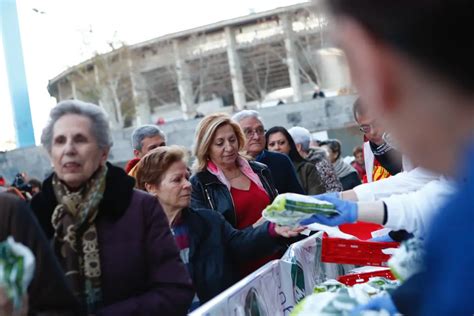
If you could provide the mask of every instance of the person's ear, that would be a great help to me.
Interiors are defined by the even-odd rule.
[[[103,149],[101,156],[101,165],[105,165],[105,164],[107,161],[109,155],[110,149],[111,148],[106,148],[108,149]]]
[[[296,146],[297,151],[300,153],[302,152],[302,144],[295,144]]]
[[[141,158],[141,154],[139,150],[135,149],[133,151],[135,157],[137,158]]]
[[[346,54],[353,82],[357,88],[359,94],[364,103],[368,105],[370,111],[376,115],[392,111],[396,108],[396,101],[399,88],[396,83],[399,78],[397,71],[397,56],[384,44],[380,42],[358,23],[354,20],[349,18],[339,18],[337,21],[336,33],[342,47]]]
[[[155,184],[145,183],[145,188],[148,193],[155,195],[155,194],[157,187]]]

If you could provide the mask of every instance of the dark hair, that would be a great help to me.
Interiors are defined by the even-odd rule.
[[[474,63],[472,59],[474,52],[474,45],[466,36],[466,31],[472,29],[472,22],[474,18],[473,4],[472,0],[401,0],[397,1],[389,0],[327,0],[327,4],[335,16],[347,16],[355,20],[377,39],[391,46],[415,60],[418,64],[432,71],[441,75],[452,82],[458,87],[471,93],[474,88]]]
[[[327,140],[320,142],[320,146],[327,146],[335,153],[337,153],[337,157],[336,160],[340,158],[341,154],[341,148],[342,146],[340,141],[336,139],[329,139],[331,140]]]
[[[28,183],[32,188],[36,188],[35,187],[39,189],[40,191],[42,188],[42,182],[39,180],[35,178],[30,178],[32,179],[29,179]]]
[[[298,152],[295,143],[293,139],[289,133],[286,128],[280,126],[276,126],[271,128],[265,133],[266,145],[266,149],[268,149],[268,142],[270,135],[280,132],[284,135],[288,142],[290,147],[290,151],[288,155],[290,159],[294,162],[299,162],[304,161],[304,159]]]

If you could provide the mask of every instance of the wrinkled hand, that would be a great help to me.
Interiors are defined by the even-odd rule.
[[[399,314],[399,313],[391,298],[391,296],[387,294],[383,296],[375,298],[369,301],[367,304],[356,307],[351,313],[351,316],[357,316],[362,314],[363,312],[368,311],[379,311],[384,310],[388,312],[391,316],[394,315]]]
[[[349,201],[341,200],[332,196],[328,194],[320,194],[322,195],[314,196],[321,200],[329,202],[334,204],[336,210],[340,212],[340,214],[329,217],[322,215],[313,215],[311,218],[301,221],[300,225],[308,225],[316,222],[324,225],[331,226],[338,226],[342,224],[348,223],[352,223],[356,221],[358,216],[358,207],[357,203]]]
[[[21,306],[18,310],[14,308],[13,302],[8,296],[6,292],[3,288],[0,287],[0,315],[3,316],[24,316],[28,315],[28,299],[27,295],[23,296],[21,304]]]
[[[386,235],[375,237],[370,239],[369,241],[376,242],[394,242],[396,241],[392,239],[389,234],[386,234]]]
[[[299,234],[307,228],[304,227],[299,227],[293,228],[285,226],[275,225],[275,232],[280,236],[287,238],[295,237],[299,235]]]

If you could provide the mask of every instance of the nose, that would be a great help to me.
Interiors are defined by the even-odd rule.
[[[68,140],[65,144],[64,149],[64,153],[68,155],[72,155],[76,154],[76,150],[74,142],[72,140]]]
[[[224,149],[227,151],[232,151],[233,148],[229,141],[226,141],[225,144]]]
[[[183,186],[184,189],[192,188],[190,187],[192,186],[190,181],[187,179],[185,179]]]

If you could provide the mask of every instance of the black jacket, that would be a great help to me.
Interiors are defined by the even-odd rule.
[[[355,187],[361,184],[361,181],[359,176],[357,172],[355,171],[354,171],[343,177],[339,179],[343,187],[343,189],[344,191],[353,189]]]
[[[192,194],[191,207],[195,209],[211,209],[220,212],[233,227],[236,227],[236,215],[233,200],[231,194],[226,185],[220,182],[218,178],[207,170],[196,173],[191,177],[190,181],[192,184]],[[271,201],[275,198],[278,193],[274,185],[271,174],[266,165],[253,161],[248,161],[252,169],[259,177]]]
[[[377,145],[369,141],[370,146],[375,158],[380,164],[380,165],[390,173],[390,175],[395,175],[401,172],[403,168],[402,156],[400,152],[390,147],[386,147],[387,149],[380,151]],[[384,144],[384,147],[389,145]]]
[[[297,177],[296,171],[293,164],[288,156],[277,152],[271,152],[264,150],[256,157],[256,161],[266,165],[270,171],[276,188],[279,193],[290,193],[305,194],[305,192],[299,181]]]
[[[35,257],[35,267],[34,276],[28,289],[29,301],[29,315],[34,315],[39,312],[47,314],[51,313],[59,315],[65,315],[80,314],[79,310],[80,308],[79,303],[75,298],[72,291],[67,284],[63,272],[52,251],[47,240],[27,204],[14,196],[3,192],[0,196],[0,242],[5,240],[12,235],[16,242],[20,242],[31,250]]]
[[[269,222],[265,223],[255,228],[243,230],[236,230],[217,212],[205,209],[194,210],[189,208],[183,211],[183,221],[188,227],[190,253],[188,268],[201,304],[209,300],[232,285],[239,280],[239,274],[236,263],[246,260],[254,260],[273,253],[281,248],[279,243],[283,238],[272,238],[268,231]]]

